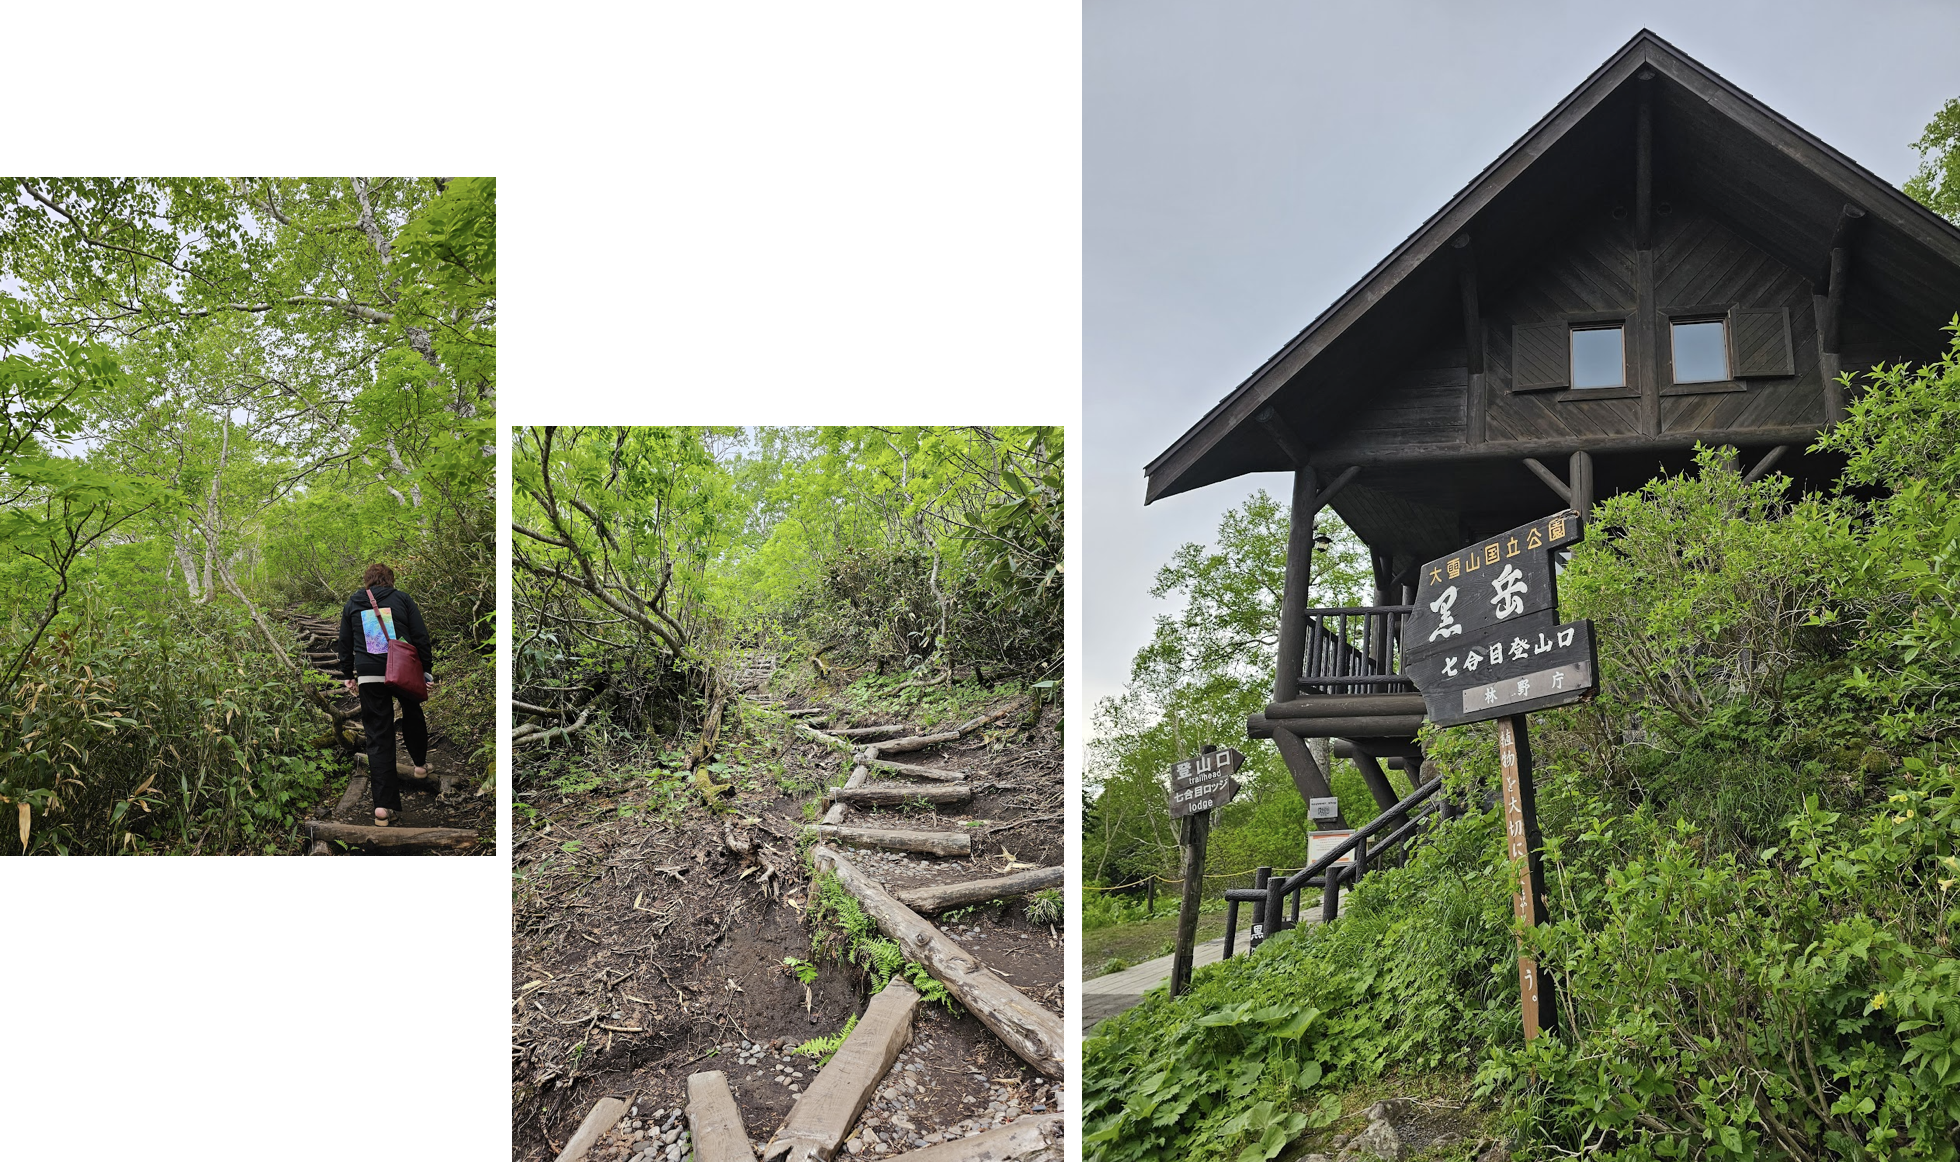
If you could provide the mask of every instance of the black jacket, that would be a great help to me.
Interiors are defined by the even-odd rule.
[[[337,646],[342,676],[346,678],[386,674],[386,648],[379,655],[367,653],[362,613],[373,609],[368,600],[368,590],[362,589],[350,596],[343,609]],[[383,609],[390,610],[395,636],[414,645],[419,653],[424,671],[433,675],[433,657],[431,640],[416,603],[405,592],[386,586],[375,586],[372,590],[375,603]]]

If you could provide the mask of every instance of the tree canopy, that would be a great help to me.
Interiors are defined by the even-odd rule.
[[[7,420],[0,441],[0,578],[0,798],[18,814],[19,851],[280,850],[296,817],[336,769],[330,751],[311,744],[331,723],[317,676],[304,673],[275,609],[335,613],[368,561],[385,560],[418,593],[439,642],[446,641],[458,698],[431,705],[439,727],[487,761],[493,603],[491,501],[495,445],[495,181],[476,178],[11,179],[0,215],[0,390]]]

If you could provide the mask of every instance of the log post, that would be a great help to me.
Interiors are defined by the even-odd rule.
[[[1172,969],[1169,985],[1170,996],[1177,997],[1188,991],[1193,965],[1207,843],[1212,813],[1207,809],[1189,814],[1182,821],[1181,838],[1181,890]],[[1216,753],[1217,747],[1213,745],[1204,745],[1200,754]]]
[[[1583,517],[1587,517],[1595,500],[1593,466],[1592,458],[1587,451],[1579,450],[1571,454],[1568,475],[1571,507]]]
[[[1297,698],[1304,660],[1307,625],[1306,610],[1311,577],[1316,493],[1316,473],[1310,465],[1295,470],[1291,502],[1289,531],[1285,566],[1273,702],[1287,702]]]

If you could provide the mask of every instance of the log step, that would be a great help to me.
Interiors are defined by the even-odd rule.
[[[906,777],[916,777],[948,782],[964,780],[969,777],[967,772],[902,763],[875,757],[866,757],[861,760],[866,766],[883,771],[889,771]]]
[[[855,846],[938,855],[968,855],[971,851],[971,835],[965,831],[932,831],[865,828],[824,824],[815,828],[820,837]]]
[[[1038,1005],[889,893],[835,849],[820,843],[810,850],[811,863],[818,871],[829,870],[884,933],[898,944],[906,957],[919,963],[1009,1048],[1045,1076],[1062,1077],[1063,1029],[1060,1017]]]
[[[897,806],[922,800],[933,805],[963,803],[972,798],[972,786],[963,782],[920,786],[916,785],[889,783],[868,783],[862,786],[837,788],[829,793],[834,802],[872,806]]]
[[[842,728],[832,729],[826,732],[842,738],[860,740],[869,740],[900,735],[914,728],[906,724],[895,724],[891,725]]]
[[[377,827],[307,819],[302,825],[309,837],[318,840],[336,841],[355,846],[373,849],[400,849],[433,847],[460,850],[476,845],[480,841],[477,832],[461,829],[439,828]]]
[[[827,1162],[835,1154],[911,1036],[913,1019],[921,997],[907,981],[895,977],[870,1003],[856,1027],[795,1104],[762,1155],[763,1162],[782,1158],[789,1162]]]
[[[614,1097],[606,1097],[596,1102],[555,1162],[582,1162],[598,1139],[615,1125],[627,1110],[627,1101]]]
[[[963,1138],[895,1155],[893,1161],[918,1162],[1061,1162],[1063,1155],[1063,1119],[1058,1113],[1021,1118],[1009,1125]]]
[[[918,750],[947,742],[956,741],[962,736],[960,731],[949,731],[930,735],[910,736],[877,743],[876,749],[881,753],[895,753]]]
[[[1063,881],[1063,867],[1053,866],[1003,876],[909,889],[895,893],[895,899],[921,914],[932,914],[962,905],[1025,895],[1043,889],[1060,887]]]
[[[695,1162],[755,1162],[755,1154],[724,1072],[709,1071],[689,1075],[686,1111]]]

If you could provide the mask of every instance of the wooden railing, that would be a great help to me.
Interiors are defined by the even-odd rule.
[[[1302,694],[1358,694],[1404,692],[1415,689],[1401,674],[1401,636],[1404,623],[1413,612],[1414,606],[1380,606],[1313,609],[1306,610],[1307,628],[1300,687]]]
[[[1338,914],[1341,888],[1352,886],[1373,867],[1397,854],[1398,845],[1404,854],[1428,818],[1440,808],[1441,800],[1432,800],[1443,784],[1439,775],[1359,829],[1354,834],[1291,876],[1272,876],[1270,868],[1260,868],[1254,888],[1226,890],[1227,909],[1224,958],[1232,956],[1240,904],[1254,904],[1255,927],[1247,945],[1255,949],[1267,936],[1298,923],[1301,892],[1310,887],[1322,889],[1322,921],[1332,921]],[[1352,853],[1352,864],[1343,865],[1338,861]],[[1291,897],[1290,920],[1287,915],[1287,897]]]

